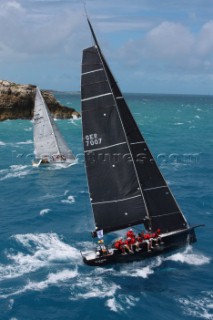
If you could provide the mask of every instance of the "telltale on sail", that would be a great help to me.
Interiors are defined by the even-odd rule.
[[[94,46],[87,48],[83,51],[81,81],[81,94],[83,137],[86,170],[92,210],[96,227],[91,236],[100,238],[98,247],[91,251],[82,253],[83,261],[89,265],[98,266],[113,263],[139,260],[181,247],[185,245],[196,241],[195,226],[190,227],[157,165],[144,138],[137,125],[101,50],[93,29],[88,17],[86,17],[94,40]],[[151,247],[151,251],[145,244],[141,244],[130,253],[122,252],[113,245],[105,246],[103,240],[103,235],[130,227],[140,225],[144,227],[148,234],[155,234],[156,230],[160,230],[160,244]],[[115,155],[120,155],[119,160]]]

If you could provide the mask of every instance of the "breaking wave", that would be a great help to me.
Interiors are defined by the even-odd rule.
[[[164,260],[167,260],[184,263],[191,265],[197,265],[197,266],[206,264],[210,263],[211,259],[201,254],[199,254],[193,253],[193,250],[191,246],[188,246],[182,253],[180,252],[173,254]]]
[[[31,171],[31,166],[23,165],[14,165],[10,166],[10,169],[7,169],[1,170],[0,174],[2,173],[7,174],[2,177],[0,178],[0,182],[1,181],[12,178],[22,178],[24,176],[28,175]]]
[[[21,246],[22,251],[14,252],[11,253],[10,251],[6,253],[7,259],[11,262],[7,265],[0,265],[0,282],[9,278],[17,278],[25,274],[28,274],[37,270],[51,265],[58,262],[76,262],[80,260],[80,254],[77,249],[68,245],[61,241],[57,235],[53,233],[49,233],[45,234],[22,234],[11,237],[15,240],[15,242]]]

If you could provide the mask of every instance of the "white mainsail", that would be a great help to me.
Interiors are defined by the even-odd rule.
[[[45,102],[38,87],[37,86],[36,91],[34,109],[34,149],[35,157],[39,160],[45,161],[51,163],[66,163],[71,164],[76,162],[76,159],[72,152],[68,147],[55,123]]]

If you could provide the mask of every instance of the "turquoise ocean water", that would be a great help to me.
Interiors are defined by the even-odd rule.
[[[213,192],[212,176],[213,168],[213,96],[127,94],[126,97],[132,112],[188,221],[192,224],[205,223],[205,228],[197,229],[198,243],[163,256],[139,262],[100,268],[89,267],[83,264],[79,250],[87,249],[92,246],[90,235],[93,226],[83,159],[81,120],[58,120],[57,123],[67,142],[78,158],[78,164],[68,168],[55,167],[35,168],[31,166],[33,155],[33,139],[32,122],[26,120],[6,121],[0,123],[0,298],[0,320],[30,320],[105,319],[156,319],[161,320],[213,319],[213,268],[212,264],[213,248],[212,238],[213,202],[212,196]],[[80,110],[80,98],[79,94],[56,93],[56,98],[63,104]]]

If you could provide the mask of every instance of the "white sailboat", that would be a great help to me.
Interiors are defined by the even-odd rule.
[[[45,102],[38,87],[37,86],[36,91],[34,107],[34,115],[33,119],[34,129],[34,147],[35,161],[33,161],[33,166],[38,166],[43,163],[50,164],[60,164],[71,165],[76,163],[76,159],[72,152],[67,145],[58,128],[54,120],[51,115],[46,103]]]

